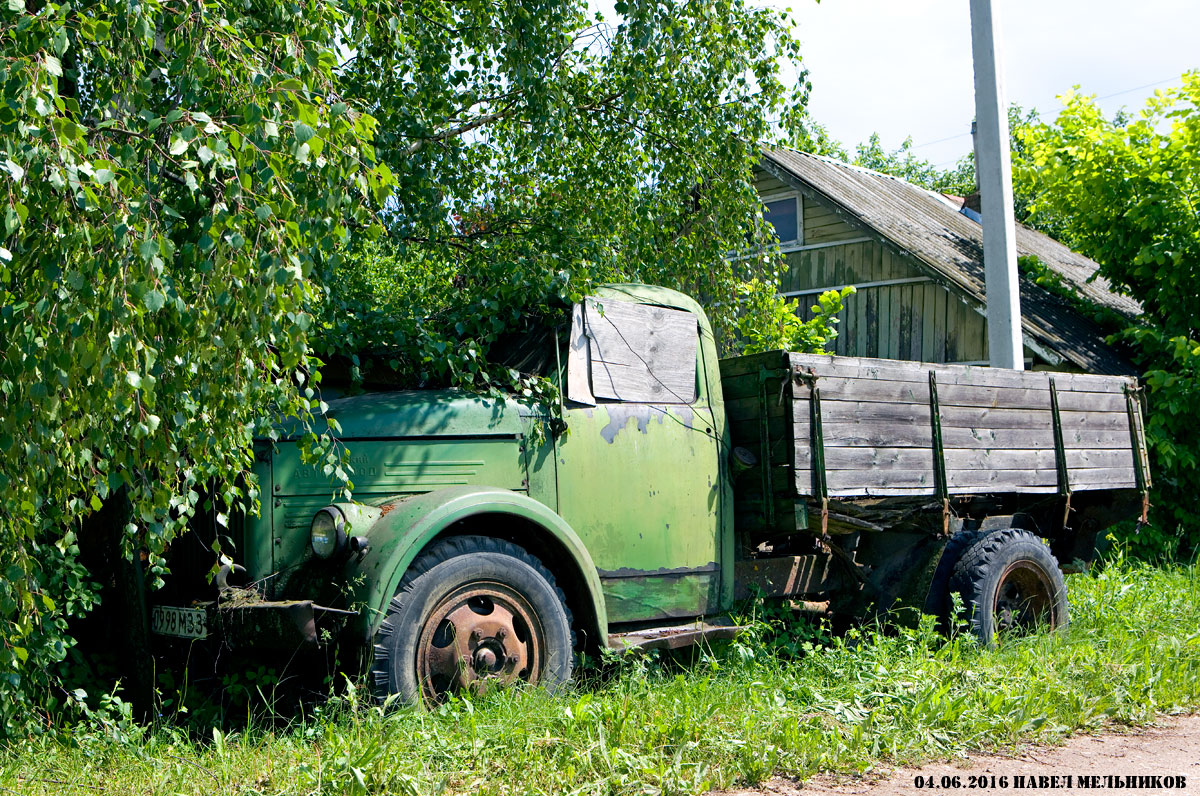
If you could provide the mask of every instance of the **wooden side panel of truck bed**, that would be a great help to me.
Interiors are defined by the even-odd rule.
[[[1137,381],[1123,377],[1022,371],[889,360],[772,352],[722,361],[722,381],[735,444],[751,449],[766,469],[770,493],[836,498],[1004,493],[1060,493],[1104,489],[1144,488],[1149,481]]]

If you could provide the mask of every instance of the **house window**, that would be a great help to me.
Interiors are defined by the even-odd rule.
[[[802,224],[800,215],[801,207],[800,199],[797,194],[771,197],[764,196],[763,219],[773,227],[780,244],[799,243],[801,238]]]

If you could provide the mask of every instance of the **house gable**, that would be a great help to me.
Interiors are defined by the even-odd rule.
[[[987,336],[983,288],[981,232],[977,223],[961,215],[948,199],[898,179],[826,159],[786,150],[768,150],[756,174],[756,185],[779,192],[791,189],[802,197],[805,226],[804,240],[780,248],[789,265],[780,292],[800,301],[799,315],[811,318],[811,302],[823,290],[854,284],[860,291],[847,302],[834,353],[941,362],[987,362]],[[1131,366],[1105,342],[1103,331],[1066,301],[1022,278],[1022,320],[1026,359],[1036,366],[1107,373],[1131,373]],[[1127,315],[1140,309],[1129,299],[1114,294],[1092,276],[1097,265],[1035,231],[1018,227],[1018,252],[1036,254],[1088,297]]]
[[[857,291],[838,318],[840,324],[833,352],[841,355],[906,359],[933,362],[979,362],[986,359],[986,322],[963,295],[938,280],[927,266],[836,206],[809,185],[759,169],[755,185],[764,197],[795,191],[802,199],[804,237],[799,245],[780,246],[788,267],[780,283],[780,293],[797,301],[797,314],[804,320],[812,319],[815,299],[826,290],[854,285]]]

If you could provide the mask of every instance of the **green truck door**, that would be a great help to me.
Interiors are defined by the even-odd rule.
[[[580,535],[599,570],[610,623],[698,617],[718,611],[720,587],[719,486],[716,434],[705,381],[696,374],[702,356],[696,316],[684,310],[639,303],[624,295],[620,298],[589,299],[575,309],[568,365],[567,434],[557,442],[559,512]]]

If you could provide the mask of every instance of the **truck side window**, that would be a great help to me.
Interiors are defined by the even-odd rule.
[[[689,404],[697,400],[696,378],[698,323],[694,315],[687,311],[604,298],[588,298],[574,309],[568,370],[568,398],[578,403],[593,404],[600,400],[667,404]]]

